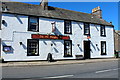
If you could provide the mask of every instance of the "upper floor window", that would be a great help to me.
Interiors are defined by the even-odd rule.
[[[101,36],[106,36],[105,26],[102,25],[100,26],[101,30]]]
[[[32,31],[37,32],[39,31],[39,21],[38,17],[29,17],[28,30],[28,31]]]
[[[101,55],[106,55],[106,41],[101,41]]]
[[[84,35],[90,35],[90,27],[89,23],[84,23]]]
[[[72,34],[72,28],[71,21],[69,21],[65,20],[64,23],[64,33],[67,34]]]

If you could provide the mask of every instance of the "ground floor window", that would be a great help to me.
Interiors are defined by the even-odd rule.
[[[106,55],[106,41],[101,41],[101,55]]]
[[[27,42],[27,56],[39,56],[39,40],[35,39],[28,39]]]
[[[65,40],[64,43],[64,57],[72,57],[72,41],[70,40]]]

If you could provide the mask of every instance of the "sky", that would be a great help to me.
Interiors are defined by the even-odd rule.
[[[114,29],[117,30],[118,30],[118,2],[92,2],[88,1],[90,2],[49,2],[49,6],[52,6],[66,9],[76,11],[87,13],[91,13],[93,8],[100,6],[100,7],[102,11],[102,15],[103,19],[107,21],[108,22],[112,22],[113,26],[114,24]],[[34,4],[38,4],[41,2],[31,2],[32,0],[31,1],[29,0],[29,2],[25,2],[25,3]],[[16,1],[23,2],[23,0],[13,0]]]
[[[119,2],[119,0],[49,0],[49,2]],[[40,2],[42,0],[11,0],[14,1],[27,2],[34,2],[32,1],[36,2]],[[2,0],[4,1],[6,0]],[[8,1],[9,0],[7,0],[7,1]]]

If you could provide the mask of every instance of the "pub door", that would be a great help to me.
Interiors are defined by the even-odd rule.
[[[84,59],[90,59],[90,41],[84,41]]]

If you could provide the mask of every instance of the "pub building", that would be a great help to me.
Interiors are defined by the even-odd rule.
[[[113,31],[114,27],[111,23],[107,22],[103,19],[102,18],[102,11],[99,6],[93,9],[91,14],[73,11],[60,8],[52,7],[53,6],[48,6],[48,1],[46,0],[42,0],[41,4],[40,5],[36,5],[24,3],[16,2],[1,2],[0,4],[2,5],[1,10],[2,10],[0,14],[1,14],[0,21],[1,19],[0,27],[0,31],[1,35],[0,38],[1,48],[0,46],[1,58],[5,61],[26,61],[43,60],[47,60],[49,52],[51,54],[53,59],[56,60],[78,59],[102,58],[110,58],[114,57],[114,33]]]

